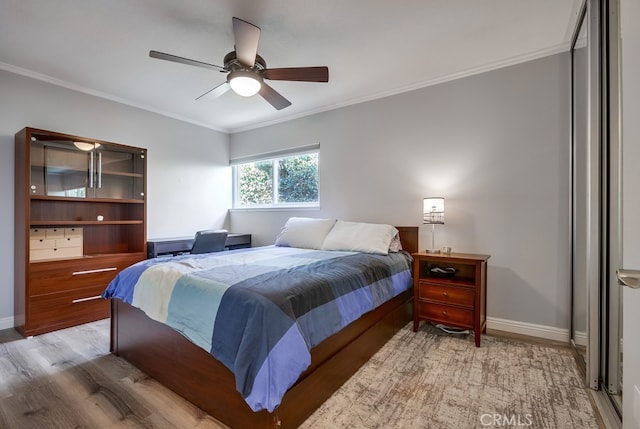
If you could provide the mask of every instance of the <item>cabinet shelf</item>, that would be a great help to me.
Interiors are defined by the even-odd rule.
[[[131,220],[95,221],[86,221],[78,220],[80,221],[68,220],[44,220],[40,221],[31,221],[30,224],[32,226],[72,226],[95,225],[135,225],[142,224],[145,222],[142,220]]]
[[[77,202],[96,203],[123,204],[143,204],[146,202],[144,200],[132,199],[117,199],[95,198],[62,197],[51,196],[37,195],[31,195],[30,198],[33,201],[60,201]]]
[[[116,224],[125,225],[142,223],[145,218],[145,205],[131,200],[115,202],[108,200],[101,200],[95,199],[90,201],[58,197],[60,198],[43,198],[31,199],[30,224],[39,226],[52,225],[85,225]],[[99,218],[104,219],[99,222]]]
[[[145,174],[130,172],[114,170],[109,170],[103,169],[100,174],[107,175],[117,176],[130,177],[143,178]],[[32,170],[37,169],[43,169],[48,168],[54,170],[62,170],[58,167],[48,167],[42,163],[35,163],[31,165]],[[70,172],[85,173],[87,169],[70,167],[65,167],[64,170],[66,172]]]
[[[146,258],[146,253],[141,252],[137,251],[124,252],[116,253],[107,253],[87,254],[77,257],[71,257],[59,259],[46,259],[34,261],[30,262],[33,264],[49,264],[54,263],[59,264],[63,262],[68,264],[74,261],[82,262],[91,261],[102,259],[122,259],[136,257],[141,260]]]
[[[118,176],[126,177],[143,178],[144,176],[143,174],[128,172],[114,171],[106,170],[102,170],[101,174],[105,175]]]

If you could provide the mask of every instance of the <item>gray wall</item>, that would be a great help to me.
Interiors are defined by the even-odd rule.
[[[314,211],[231,211],[230,219],[232,230],[253,233],[255,244],[271,244],[288,216],[336,217],[351,220],[421,226],[421,248],[430,247],[430,228],[422,224],[422,197],[443,195],[446,199],[446,224],[436,226],[436,247],[450,246],[456,251],[492,254],[489,264],[488,313],[491,317],[567,329],[569,325],[570,291],[569,284],[569,223],[570,57],[568,53],[553,56],[378,100],[339,109],[263,128],[231,134],[231,159],[320,142],[320,175],[321,209]]]
[[[228,166],[229,152],[229,135],[158,115],[0,70],[0,195],[0,273],[0,329],[13,326],[13,308],[14,138],[15,132],[27,126],[148,148],[148,220],[147,235],[151,238],[192,235],[198,229],[228,227],[228,209],[231,204],[231,170]]]
[[[568,329],[569,296],[569,138],[570,89],[569,54],[562,54],[378,100],[259,129],[227,135],[6,72],[0,72],[0,199],[0,266],[5,275],[0,282],[0,328],[8,326],[13,314],[13,134],[24,125],[149,148],[148,237],[188,235],[201,228],[229,227],[235,231],[253,233],[255,245],[270,244],[289,215],[332,216],[353,220],[421,226],[421,248],[430,244],[430,229],[421,224],[422,197],[441,195],[446,197],[446,224],[436,227],[436,247],[450,245],[454,250],[490,254],[487,314],[491,317]],[[310,144],[320,142],[321,209],[309,211],[234,211],[226,218],[231,202],[231,179],[228,159]]]

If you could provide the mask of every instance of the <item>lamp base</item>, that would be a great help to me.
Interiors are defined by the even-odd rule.
[[[441,253],[440,249],[426,249],[425,252],[429,254],[437,254]]]

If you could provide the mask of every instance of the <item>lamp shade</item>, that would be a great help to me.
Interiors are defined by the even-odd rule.
[[[424,198],[423,205],[423,222],[426,224],[444,224],[444,197],[430,197]]]
[[[228,81],[233,91],[242,96],[248,97],[256,94],[261,88],[261,84],[260,77],[254,72],[243,70],[233,70],[228,77]]]

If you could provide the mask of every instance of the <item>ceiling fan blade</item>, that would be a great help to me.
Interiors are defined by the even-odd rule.
[[[148,53],[151,58],[161,59],[183,64],[196,66],[210,69],[227,71],[224,67],[194,60],[181,57],[174,55],[156,51],[152,50]]]
[[[260,33],[260,28],[250,23],[235,17],[233,17],[233,30],[235,42],[236,57],[243,66],[248,67],[253,67],[255,63]]]
[[[263,82],[259,93],[262,97],[272,105],[275,109],[280,110],[285,108],[291,105],[291,102],[285,98],[271,87]]]
[[[196,98],[196,100],[203,101],[210,101],[220,96],[225,93],[231,88],[227,81],[223,83],[208,91]]]
[[[304,67],[282,68],[265,69],[262,73],[263,78],[273,80],[299,81],[316,82],[328,82],[329,76],[329,71],[327,66],[320,66],[318,67]]]

